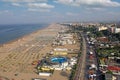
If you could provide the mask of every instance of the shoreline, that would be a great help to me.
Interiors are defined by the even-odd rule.
[[[53,23],[43,28],[33,32],[29,34],[25,35],[24,36],[14,40],[10,41],[9,42],[4,44],[1,46],[0,47],[0,57],[1,55],[0,59],[1,57],[0,61],[1,60],[5,58],[12,53],[16,53],[14,52],[16,48],[21,47],[25,47],[26,48],[27,47],[34,46],[35,43],[32,42],[35,41],[35,36],[36,38],[39,34],[40,36],[42,32],[43,34],[41,35],[44,35],[45,30],[50,30],[48,29],[52,27],[50,26],[54,26],[59,24],[55,24]],[[20,50],[21,52],[22,54],[22,50]],[[39,43],[39,40],[38,43],[40,44],[42,43]]]
[[[44,28],[45,29],[38,30],[32,33],[21,38],[20,39],[5,45],[2,47],[0,47],[0,76],[2,76],[8,78],[10,80],[32,80],[32,78],[46,78],[48,80],[56,80],[56,78],[59,78],[63,80],[68,80],[68,77],[63,76],[61,75],[62,71],[56,71],[53,73],[55,74],[50,77],[39,76],[37,73],[36,66],[36,65],[31,64],[35,61],[37,61],[43,59],[47,54],[48,53],[52,50],[53,50],[53,47],[51,45],[55,38],[58,34],[63,28],[63,26],[58,24],[50,24],[50,25]],[[64,47],[73,49],[75,48],[76,50],[77,46],[78,45],[69,46],[71,45],[65,45],[67,46],[62,46]],[[70,75],[70,71],[66,71],[67,74]],[[17,77],[16,75],[17,73]]]
[[[44,29],[49,27],[51,24],[47,25],[49,26],[43,26],[42,28],[29,33],[17,38],[16,38],[12,40],[7,41],[9,42],[1,43],[0,46],[1,47],[5,46],[3,45],[11,44],[20,40],[23,38],[24,38],[31,35],[36,33],[41,30],[45,30]]]
[[[49,37],[50,36],[52,36],[51,32],[55,32],[53,33],[56,34],[56,31],[49,31],[51,27],[52,28],[54,29],[54,26],[55,28],[58,24],[53,23],[45,27],[43,27],[43,28],[33,32],[29,34],[23,36],[17,39],[15,39],[6,43],[2,45],[0,45],[0,57],[1,55],[0,59],[1,57],[0,61],[1,60],[5,58],[10,54],[13,53],[17,53],[15,52],[14,52],[16,48],[22,47],[26,47],[24,48],[36,45],[40,45],[45,43],[45,44],[49,41],[45,41],[43,40],[42,42],[41,39],[42,39],[42,35],[46,37],[47,39],[46,40],[50,38]],[[22,50],[19,51],[22,53]],[[47,37],[46,35],[50,35]],[[36,41],[37,39],[38,37],[38,41]],[[45,34],[46,34],[45,36],[44,34]],[[41,43],[40,42],[41,40]],[[36,44],[37,43],[39,44]]]

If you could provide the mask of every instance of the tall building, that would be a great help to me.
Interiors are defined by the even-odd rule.
[[[109,27],[108,29],[111,33],[115,33],[115,27]]]
[[[115,33],[120,33],[120,28],[115,28]]]
[[[108,28],[104,26],[101,26],[97,28],[99,30],[97,31],[107,30]]]

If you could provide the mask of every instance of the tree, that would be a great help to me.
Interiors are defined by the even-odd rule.
[[[102,32],[100,31],[101,32],[96,32],[96,36],[99,37],[100,37],[104,36]]]

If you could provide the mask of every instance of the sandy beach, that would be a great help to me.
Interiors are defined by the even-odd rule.
[[[47,27],[43,29],[37,31],[23,37],[15,41],[5,44],[4,45],[0,47],[0,77],[2,78],[6,78],[6,80],[31,80],[33,78],[46,78],[48,80],[68,80],[69,74],[70,76],[70,71],[65,71],[67,72],[61,71],[55,71],[53,76],[49,77],[42,77],[37,74],[37,70],[35,69],[36,65],[32,65],[32,62],[35,61],[41,60],[46,54],[47,53],[49,52],[54,48],[50,46],[53,40],[54,40],[58,33],[62,28],[61,28],[62,26],[58,24],[52,24]],[[74,46],[70,48],[75,48],[75,46]],[[67,46],[65,47],[69,47],[71,46]]]

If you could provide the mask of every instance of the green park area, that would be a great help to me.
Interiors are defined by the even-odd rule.
[[[112,48],[101,48],[97,49],[98,57],[101,58],[114,57],[120,57],[120,47],[116,47]]]

